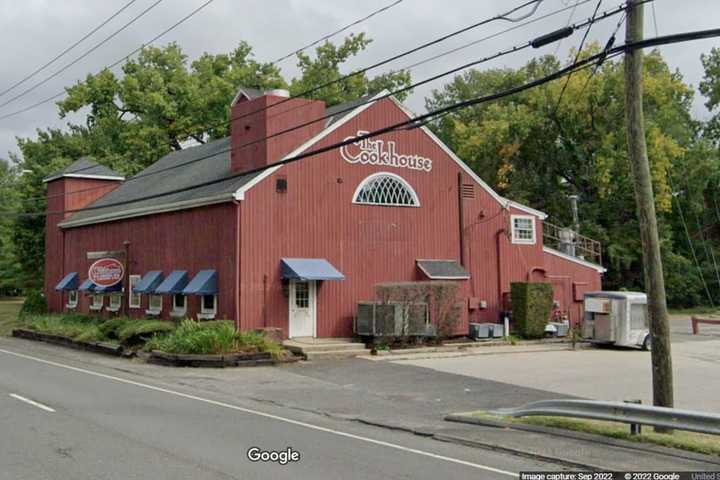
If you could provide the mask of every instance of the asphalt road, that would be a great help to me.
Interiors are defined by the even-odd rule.
[[[70,362],[51,356],[24,355],[21,349],[0,348],[0,479],[129,479],[138,478],[173,479],[284,478],[303,479],[408,478],[419,479],[516,478],[516,472],[530,470],[555,470],[559,467],[504,454],[443,443],[413,435],[267,405],[258,405],[220,393],[176,385],[172,386],[135,374]],[[300,461],[285,465],[249,461],[246,453],[251,447],[279,451],[290,447],[300,453]]]

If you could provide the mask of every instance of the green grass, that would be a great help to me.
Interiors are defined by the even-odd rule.
[[[640,435],[630,435],[628,424],[621,423],[559,417],[539,416],[516,418],[495,416],[483,411],[470,413],[472,416],[494,420],[500,420],[513,423],[544,426],[588,433],[629,441],[652,444],[685,450],[698,453],[720,456],[720,437],[716,436],[677,430],[672,434],[663,434],[654,432],[652,427],[644,426]]]
[[[87,317],[76,315],[39,315],[26,318],[23,323],[25,328],[44,333],[63,336],[79,341],[91,342],[107,340],[102,333],[99,327],[99,323]]]
[[[22,306],[23,299],[11,298],[4,298],[0,302],[0,336],[7,336],[11,334],[12,330],[21,326],[21,322],[18,318],[19,311]]]

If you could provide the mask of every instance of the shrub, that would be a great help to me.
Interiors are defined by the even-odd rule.
[[[118,322],[118,326],[116,331],[117,337],[124,345],[136,345],[144,342],[159,333],[171,332],[176,328],[174,323],[168,321],[156,320],[138,320],[126,319],[122,325]]]
[[[100,324],[99,328],[103,335],[107,338],[112,339],[119,340],[119,331],[126,326],[129,321],[134,321],[128,318],[123,318],[121,317],[108,320]]]
[[[269,352],[277,356],[283,349],[279,344],[268,339],[260,332],[236,332],[233,321],[221,321],[199,322],[184,319],[174,331],[166,335],[156,334],[145,344],[145,351],[159,350],[169,353],[198,354],[220,354],[238,352]]]
[[[100,341],[104,339],[103,335],[97,324],[84,316],[78,315],[46,315],[42,316],[30,316],[26,317],[26,324],[29,329],[45,333],[67,337],[79,341]]]
[[[48,308],[47,301],[42,293],[38,290],[30,290],[27,294],[19,313],[19,318],[24,318],[30,315],[43,315],[48,313]]]
[[[526,338],[538,338],[544,336],[545,328],[549,320],[553,305],[553,292],[552,285],[547,283],[538,283],[516,282],[511,284],[511,299],[514,325],[522,336]]]

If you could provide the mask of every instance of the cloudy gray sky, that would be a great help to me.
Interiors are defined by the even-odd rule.
[[[347,1],[343,0],[215,0],[208,7],[160,40],[159,45],[175,40],[192,59],[204,52],[217,53],[230,51],[241,39],[253,45],[258,60],[271,61],[392,2],[388,0]],[[11,85],[73,43],[125,4],[128,0],[105,0],[101,2],[86,0],[0,0],[0,26],[4,60],[0,65],[0,92]],[[508,9],[523,2],[504,0],[405,0],[398,5],[350,30],[366,32],[374,41],[368,49],[353,60],[348,69],[364,66]],[[123,32],[66,71],[32,92],[0,109],[0,116],[21,109],[61,91],[64,87],[121,58],[202,4],[205,0],[163,0],[159,5]],[[565,25],[570,15],[568,11],[423,65],[412,71],[413,79],[419,80]],[[720,17],[720,3],[716,0],[656,0],[657,23],[661,34],[715,28]],[[0,121],[0,158],[17,151],[15,136],[33,136],[38,128],[65,126],[67,121],[59,119],[53,102]],[[157,0],[137,0],[134,4],[102,29],[38,76],[0,98],[0,104],[53,73],[113,32]],[[687,81],[696,87],[703,76],[700,55],[720,45],[719,39],[662,47],[662,52],[672,68],[679,70]],[[498,22],[474,30],[395,62],[391,67],[399,68],[507,28],[509,23]],[[579,2],[572,21],[590,17],[596,5],[595,0],[545,0],[536,13],[536,17]],[[486,67],[519,66],[531,56],[555,51],[556,45],[538,50],[529,50],[488,63]],[[617,20],[610,19],[593,27],[590,38],[604,44]],[[407,104],[416,111],[422,110],[425,96],[442,81],[414,92]],[[569,48],[578,44],[582,34],[578,33],[560,44],[560,56],[566,56]],[[709,115],[698,92],[693,112],[701,119]],[[280,64],[288,79],[297,73],[291,58]],[[646,35],[655,34],[651,7],[647,7]],[[621,0],[603,0],[601,11],[619,5]]]

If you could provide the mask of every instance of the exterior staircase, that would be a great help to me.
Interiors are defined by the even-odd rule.
[[[297,337],[292,339],[284,341],[283,345],[295,354],[303,356],[307,360],[315,360],[334,359],[349,358],[361,355],[366,355],[370,354],[370,350],[366,348],[364,344],[347,338],[325,338]]]

